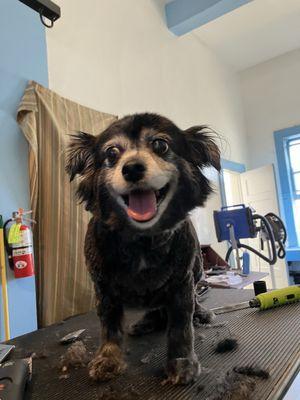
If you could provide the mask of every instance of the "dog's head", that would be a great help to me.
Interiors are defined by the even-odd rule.
[[[196,207],[203,205],[211,191],[209,183],[201,170],[206,166],[212,166],[220,171],[220,151],[205,126],[196,126],[183,131],[168,119],[158,115],[145,113],[128,116],[115,122],[97,137],[84,133],[73,136],[68,151],[68,159],[66,169],[72,181],[76,174],[81,176],[78,191],[79,198],[86,204],[86,209],[101,217],[102,221],[112,228],[128,227],[140,231],[157,231],[171,228],[186,217],[187,213]]]

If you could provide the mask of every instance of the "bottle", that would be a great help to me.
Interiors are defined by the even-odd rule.
[[[250,256],[248,252],[246,250],[243,254],[242,260],[243,260],[242,270],[243,274],[248,275],[249,275],[250,271]]]

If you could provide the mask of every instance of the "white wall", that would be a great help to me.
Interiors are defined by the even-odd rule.
[[[150,0],[57,0],[62,9],[62,18],[55,23],[55,27],[47,31],[49,74],[49,84],[50,88],[83,104],[100,110],[120,115],[145,110],[159,112],[171,118],[183,128],[194,124],[209,123],[228,138],[231,148],[231,158],[235,161],[244,162],[246,158],[243,117],[240,99],[239,85],[236,75],[223,65],[210,50],[205,47],[192,34],[179,38],[170,33],[155,3]]]
[[[143,111],[152,111],[160,113],[172,119],[182,128],[201,123],[210,124],[225,137],[229,145],[224,145],[224,156],[238,162],[246,163],[245,133],[239,83],[237,75],[217,59],[216,55],[207,48],[192,34],[177,38],[167,29],[162,10],[157,6],[157,1],[147,0],[56,0],[62,9],[62,18],[55,23],[55,27],[47,31],[49,74],[49,87],[62,95],[93,108],[121,116],[128,113]]]
[[[249,168],[256,168],[271,163],[275,164],[275,169],[277,176],[277,183],[280,187],[277,165],[273,132],[277,130],[287,128],[296,125],[300,125],[300,49],[288,53],[243,71],[240,75],[247,133],[247,141],[249,152]],[[300,264],[294,262],[295,270],[299,270]],[[280,197],[278,202],[282,203]]]
[[[274,143],[273,132],[277,130],[286,128],[300,124],[300,50],[296,50],[253,67],[242,72],[240,75],[248,140],[249,158],[249,167],[253,168],[276,162],[275,148]]]

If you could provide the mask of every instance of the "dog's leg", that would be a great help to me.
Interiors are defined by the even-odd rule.
[[[197,326],[200,324],[208,324],[212,322],[215,318],[215,314],[213,312],[199,304],[197,300],[197,294],[195,294],[195,308],[193,318],[194,325]],[[204,279],[203,264],[203,259],[201,251],[199,244],[198,245],[197,251],[197,255],[195,258],[193,270],[194,278],[194,283],[196,287],[198,283],[198,282],[203,279]]]
[[[130,326],[129,329],[128,334],[134,336],[138,336],[143,335],[149,333],[156,332],[164,330],[167,326],[167,314],[165,308],[159,308],[157,309],[151,310],[145,313],[143,317],[138,321]]]
[[[188,276],[185,283],[181,282],[173,292],[173,296],[169,299],[169,303],[167,308],[169,321],[168,334],[168,362],[167,367],[168,377],[167,382],[171,382],[173,384],[187,384],[199,376],[201,369],[196,355],[194,352],[194,335],[192,319],[193,319],[194,305],[194,301],[193,280],[191,276]]]
[[[194,326],[198,327],[198,324],[210,324],[216,317],[214,313],[208,309],[202,306],[198,303],[197,302],[197,297],[196,295],[195,302],[195,308],[193,316],[193,320]]]
[[[122,373],[126,367],[121,348],[121,343],[123,308],[121,304],[117,300],[112,298],[109,296],[103,296],[97,307],[98,315],[100,318],[102,329],[101,333],[102,339],[102,344],[96,354],[94,359],[89,363],[89,374],[92,379],[99,381],[106,381]]]

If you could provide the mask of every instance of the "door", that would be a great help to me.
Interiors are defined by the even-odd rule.
[[[244,203],[255,209],[257,214],[264,215],[271,211],[279,216],[279,210],[273,165],[267,165],[260,168],[254,169],[240,174],[242,194]],[[285,260],[278,259],[277,263],[274,266],[274,270],[275,288],[278,288],[288,286],[288,277],[287,268]],[[270,266],[264,261],[253,253],[250,254],[251,264],[251,268],[253,271],[270,272]],[[260,251],[260,246],[259,239],[249,239],[246,243]],[[270,275],[266,279],[268,289],[273,287]],[[266,250],[264,254],[268,255]]]
[[[201,245],[211,245],[215,251],[224,258],[227,250],[227,246],[225,242],[218,243],[216,236],[214,224],[213,211],[220,209],[222,204],[220,191],[219,180],[219,176],[217,172],[214,168],[205,168],[203,172],[207,178],[211,183],[213,190],[206,203],[204,208],[197,208],[190,213],[191,219],[196,231],[199,241]]]

